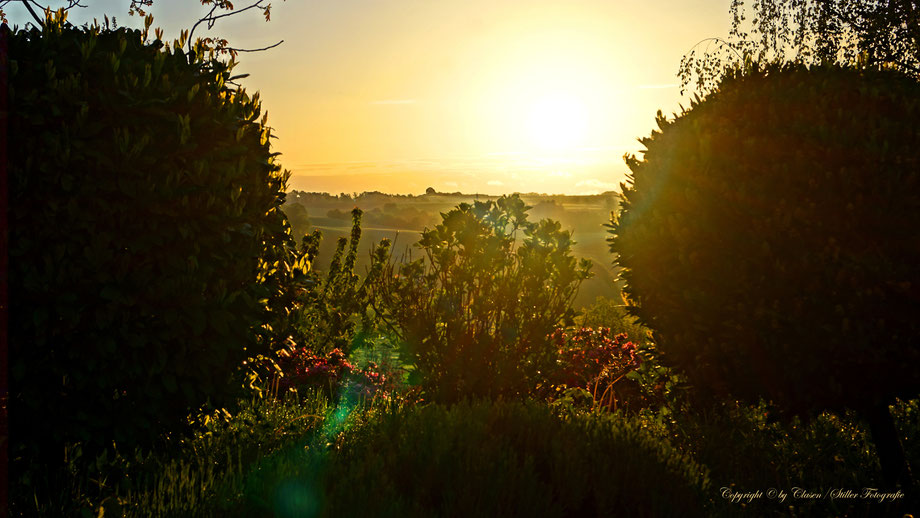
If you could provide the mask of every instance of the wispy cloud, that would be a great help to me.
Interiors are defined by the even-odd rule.
[[[504,185],[504,183],[500,181],[496,180],[489,180],[487,183],[487,185],[496,186],[500,186]]]
[[[653,84],[639,85],[638,88],[641,89],[660,89],[675,88],[680,85],[676,83],[667,83],[665,84]]]
[[[375,105],[402,105],[413,104],[418,101],[415,99],[385,99],[383,100],[379,100],[371,101],[370,104]]]
[[[603,182],[596,179],[589,179],[587,180],[583,180],[576,183],[576,187],[584,187],[597,189],[610,190],[614,190],[617,186],[617,184],[609,182]]]

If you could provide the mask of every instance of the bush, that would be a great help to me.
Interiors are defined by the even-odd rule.
[[[387,398],[390,393],[396,390],[399,376],[383,370],[374,362],[369,362],[366,366],[359,368],[347,359],[341,350],[334,349],[325,355],[318,355],[303,347],[281,350],[276,361],[263,361],[264,379],[271,379],[276,386],[277,397],[290,392],[309,392],[319,390],[329,399],[337,402],[344,394],[349,400],[368,399],[378,396]]]
[[[312,269],[295,283],[285,324],[279,328],[299,348],[305,348],[312,352],[325,354],[335,349],[341,350],[346,356],[350,355],[354,347],[363,343],[365,333],[373,329],[374,321],[367,311],[367,299],[365,282],[354,272],[361,233],[362,210],[355,208],[352,212],[352,229],[349,237],[338,238],[335,252],[326,271]],[[318,229],[303,237],[299,253],[307,263],[315,263],[322,235]],[[362,325],[361,330],[356,329],[359,319]]]
[[[281,209],[287,176],[275,162],[258,98],[226,86],[230,73],[228,64],[204,59],[201,51],[184,54],[179,43],[172,49],[159,41],[147,42],[146,31],[71,26],[61,17],[47,20],[44,29],[22,30],[10,35],[9,124],[11,434],[13,446],[31,448],[31,453],[17,452],[24,462],[43,458],[60,463],[66,442],[80,441],[87,451],[117,443],[125,448],[152,442],[159,434],[183,427],[189,412],[208,402],[216,408],[235,401],[236,384],[230,380],[244,358],[272,348],[269,324],[286,311],[279,301],[291,276],[308,266],[290,253],[293,242]]]
[[[807,421],[792,419],[787,422],[775,419],[769,405],[762,402],[756,405],[729,403],[701,406],[690,412],[673,413],[661,433],[682,450],[694,452],[694,459],[709,468],[716,505],[714,516],[760,516],[783,515],[823,517],[828,516],[902,516],[917,508],[904,496],[884,501],[861,497],[865,488],[878,488],[879,492],[888,493],[877,484],[881,474],[869,433],[854,412],[835,414],[824,412]],[[896,405],[894,415],[899,419],[908,447],[918,446],[917,423],[904,422],[911,404],[916,409],[916,400]],[[751,501],[732,501],[722,497],[721,487],[740,493],[761,490],[762,496]],[[796,487],[823,494],[821,498],[797,498],[791,492]],[[826,494],[833,489],[855,492],[859,498],[832,498]],[[781,489],[788,495],[784,501],[766,495],[768,488]],[[911,455],[910,461],[920,461],[916,455]]]
[[[323,428],[324,419],[332,412],[327,399],[319,392],[308,392],[297,398],[288,397],[283,401],[255,398],[241,402],[237,412],[231,416],[224,411],[198,415],[194,421],[192,434],[177,441],[168,449],[162,448],[106,451],[94,458],[87,458],[78,446],[69,452],[66,469],[55,472],[40,469],[18,474],[11,482],[11,516],[117,516],[125,518],[164,516],[237,516],[229,511],[215,512],[215,508],[236,494],[223,494],[236,487],[248,472],[249,466],[271,453],[304,441]]]
[[[424,232],[416,246],[424,251],[424,257],[396,265],[391,261],[388,241],[376,249],[369,281],[375,309],[380,318],[405,343],[405,363],[412,365],[427,395],[439,401],[455,401],[468,396],[492,397],[530,393],[555,361],[555,351],[547,337],[557,325],[571,323],[575,312],[570,306],[581,282],[589,276],[590,261],[572,258],[570,234],[553,221],[528,222],[525,204],[517,195],[492,201],[463,204],[443,215],[442,223]]]
[[[628,308],[623,300],[619,301],[602,296],[598,296],[592,304],[584,309],[584,313],[579,321],[582,327],[595,328],[609,328],[614,335],[623,333],[627,334],[629,340],[639,345],[650,344],[649,331],[636,322],[636,317],[629,314]]]
[[[682,367],[698,389],[714,394],[731,394],[755,403],[761,396],[775,401],[781,408],[806,415],[824,409],[856,408],[869,420],[889,479],[906,475],[895,459],[897,439],[887,406],[895,398],[920,394],[920,319],[916,318],[920,283],[920,240],[916,239],[920,218],[920,132],[914,122],[920,114],[920,84],[913,78],[889,71],[788,66],[730,74],[716,91],[673,120],[657,117],[661,130],[642,140],[647,149],[643,160],[627,157],[634,179],[624,187],[624,200],[618,218],[612,222],[610,245],[624,271],[627,292],[642,323],[653,329],[664,356]]]
[[[626,376],[638,369],[642,362],[634,343],[627,341],[626,334],[612,335],[607,328],[594,329],[582,328],[566,333],[563,329],[557,329],[551,336],[553,344],[558,349],[558,357],[555,368],[547,373],[546,388],[558,393],[571,389],[577,389],[587,392],[596,406],[611,410],[639,405],[641,397],[636,383]]]
[[[632,423],[607,416],[559,417],[543,406],[517,403],[462,403],[449,408],[438,406],[392,408],[339,434],[328,453],[303,453],[303,449],[275,456],[250,473],[249,493],[234,508],[243,515],[262,516],[270,514],[332,516],[561,516],[705,516],[709,485],[704,469],[671,446],[666,440],[655,438]]]

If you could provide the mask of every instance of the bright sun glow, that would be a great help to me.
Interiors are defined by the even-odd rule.
[[[622,80],[604,64],[606,47],[600,42],[569,31],[554,32],[546,27],[523,27],[512,33],[515,45],[507,45],[508,51],[494,56],[478,76],[473,88],[480,96],[474,101],[482,109],[481,116],[469,118],[469,134],[483,135],[486,142],[500,151],[511,150],[532,158],[544,159],[550,157],[570,160],[582,158],[581,149],[610,145],[609,129],[616,117],[614,107],[620,102],[613,90]]]
[[[588,114],[584,104],[578,97],[564,94],[550,94],[537,99],[529,109],[528,129],[530,138],[534,147],[541,149],[556,150],[568,150],[583,144],[587,133],[588,121]]]

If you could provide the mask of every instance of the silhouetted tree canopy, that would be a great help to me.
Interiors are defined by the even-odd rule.
[[[854,408],[868,417],[888,476],[898,469],[886,461],[886,445],[896,439],[887,406],[895,397],[914,398],[920,391],[920,233],[920,132],[915,122],[920,113],[920,85],[915,78],[895,71],[789,65],[729,74],[715,91],[671,121],[658,114],[659,131],[644,139],[644,158],[627,157],[632,174],[618,217],[612,223],[610,246],[623,270],[627,291],[643,324],[654,330],[666,357],[684,369],[700,391],[749,399],[770,398],[789,411],[805,414],[825,409]]]
[[[60,460],[65,442],[82,441],[86,452],[111,445],[113,440],[125,447],[151,441],[163,432],[184,427],[188,413],[208,402],[219,407],[234,401],[240,386],[232,381],[245,358],[270,350],[288,308],[285,295],[297,274],[310,266],[292,253],[295,245],[281,207],[288,175],[276,162],[258,97],[227,85],[230,65],[147,38],[146,31],[73,26],[50,15],[42,27],[9,34],[9,198],[11,430],[16,443]],[[55,426],[46,426],[48,413],[54,416]]]
[[[679,72],[683,89],[692,84],[698,92],[705,92],[715,87],[727,66],[743,66],[745,62],[791,62],[803,64],[853,64],[858,62],[871,67],[889,67],[914,75],[920,74],[920,5],[914,0],[755,0],[751,2],[733,0],[730,9],[732,23],[728,39],[708,38],[701,41],[682,59]]]
[[[225,38],[213,37],[195,38],[196,29],[203,24],[207,30],[212,29],[219,20],[240,14],[252,10],[259,10],[266,21],[270,21],[272,5],[264,0],[256,0],[242,7],[238,7],[229,0],[199,0],[202,5],[210,6],[208,13],[191,25],[191,28],[180,35],[180,40],[187,44],[187,51],[195,49],[208,52],[212,57],[217,54],[226,54],[235,59],[240,52],[256,52],[273,48],[281,44],[283,40],[262,48],[248,49],[234,48]],[[83,0],[66,0],[65,5],[55,7],[49,4],[44,5],[35,0],[20,0],[22,4],[31,16],[35,25],[41,27],[45,24],[44,17],[51,12],[63,13],[73,9],[87,7]],[[154,5],[155,0],[128,0],[128,14],[147,17],[147,26],[151,24],[152,18],[146,10]],[[2,0],[0,4],[0,21],[8,24],[4,7],[14,0]],[[162,34],[158,29],[157,38],[161,39]]]

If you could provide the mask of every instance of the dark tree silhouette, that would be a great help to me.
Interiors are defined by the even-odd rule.
[[[854,408],[868,420],[886,479],[910,487],[910,476],[888,407],[895,397],[915,397],[920,391],[920,240],[920,132],[914,122],[920,114],[920,86],[913,77],[891,71],[786,65],[729,74],[716,91],[671,121],[658,114],[659,130],[643,140],[645,158],[626,157],[633,176],[626,186],[619,216],[612,223],[610,245],[624,271],[627,292],[641,321],[656,332],[661,350],[705,393],[730,395],[755,401],[763,397],[804,416],[824,409]]]
[[[267,330],[289,311],[284,296],[293,274],[308,267],[292,250],[295,244],[281,209],[288,173],[280,168],[270,147],[270,134],[257,97],[226,85],[230,65],[146,39],[146,31],[94,27],[77,28],[49,15],[42,29],[34,28],[10,34],[9,56],[18,62],[9,78],[9,197],[10,315],[11,429],[15,440],[54,461],[61,458],[64,443],[82,441],[86,450],[151,442],[164,430],[183,428],[189,411],[209,401],[219,407],[235,401],[236,391],[232,378],[246,357],[271,350],[276,344]],[[47,414],[54,415],[55,427],[45,425]]]
[[[693,85],[698,92],[705,92],[715,87],[727,67],[742,66],[746,61],[811,64],[853,64],[860,62],[866,65],[892,67],[913,75],[920,74],[920,4],[915,0],[756,0],[752,2],[733,0],[730,9],[732,23],[728,39],[706,38],[693,47],[682,59],[679,71],[683,88]]]
[[[283,40],[261,48],[247,49],[232,47],[227,39],[216,37],[195,38],[195,32],[203,23],[208,30],[212,29],[219,20],[240,14],[252,10],[259,10],[266,21],[270,21],[272,5],[264,0],[257,0],[242,7],[236,7],[230,0],[199,0],[202,5],[210,6],[208,13],[192,25],[190,30],[184,31],[180,38],[190,53],[193,49],[202,50],[209,53],[212,57],[216,54],[226,54],[235,59],[240,52],[257,52],[266,50],[276,47],[281,44]],[[83,8],[87,7],[82,0],[66,0],[66,4],[55,9],[50,5],[44,5],[35,0],[18,0],[28,12],[37,26],[42,27],[45,23],[44,14],[54,11],[66,12],[76,8]],[[155,0],[128,0],[129,15],[149,16],[147,10],[154,5]],[[0,0],[0,19],[3,23],[7,23],[4,7],[15,0]],[[159,32],[156,37],[162,38]]]

